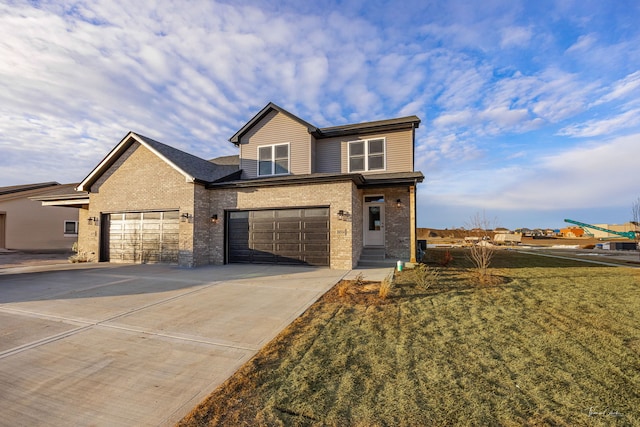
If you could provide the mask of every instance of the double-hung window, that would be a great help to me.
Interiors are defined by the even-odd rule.
[[[385,138],[378,138],[376,139],[353,141],[348,143],[349,159],[349,172],[359,172],[366,171],[385,170]]]
[[[261,176],[275,175],[288,174],[290,169],[289,162],[289,143],[281,144],[258,147],[258,175]]]

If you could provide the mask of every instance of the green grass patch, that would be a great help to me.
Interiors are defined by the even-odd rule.
[[[349,287],[349,292],[330,291],[192,412],[179,425],[333,425],[337,426],[430,425],[577,425],[610,426],[640,425],[640,272],[631,269],[601,266],[499,250],[491,274],[498,279],[490,285],[477,285],[462,252],[452,252],[454,259],[447,268],[440,268],[437,283],[425,288],[413,285],[410,270],[400,274],[390,295],[382,301],[374,284],[363,282]],[[440,254],[431,252],[434,267]]]

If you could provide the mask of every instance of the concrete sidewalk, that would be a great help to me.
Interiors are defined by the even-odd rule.
[[[171,425],[180,419],[348,272],[319,268],[254,265],[234,265],[188,269],[159,265],[109,265],[27,274],[0,275],[0,423],[8,425],[94,425],[98,426]]]

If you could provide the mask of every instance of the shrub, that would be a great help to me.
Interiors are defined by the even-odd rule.
[[[344,280],[343,280],[338,284],[337,289],[339,297],[345,297],[349,292],[350,285],[350,281]]]
[[[380,285],[379,294],[379,298],[383,300],[384,300],[388,297],[391,292],[393,288],[393,272],[383,279],[383,280]]]
[[[421,288],[426,289],[433,285],[437,284],[439,279],[440,271],[438,268],[431,268],[424,264],[419,264],[413,269],[414,280],[415,284]]]
[[[90,262],[92,261],[92,257],[86,252],[83,251],[69,257],[68,259],[70,263],[75,263]]]
[[[454,259],[449,250],[447,249],[444,253],[441,260],[440,260],[439,264],[444,267],[447,267],[453,260]]]

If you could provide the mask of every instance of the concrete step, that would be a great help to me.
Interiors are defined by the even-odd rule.
[[[379,268],[388,267],[393,267],[396,265],[396,261],[388,259],[374,260],[366,260],[360,259],[358,263],[358,267],[381,267]]]
[[[384,260],[385,258],[384,254],[380,255],[381,254],[363,254],[360,256],[360,260]]]
[[[360,257],[373,258],[375,257],[384,259],[386,255],[386,252],[384,248],[378,248],[364,247]]]

